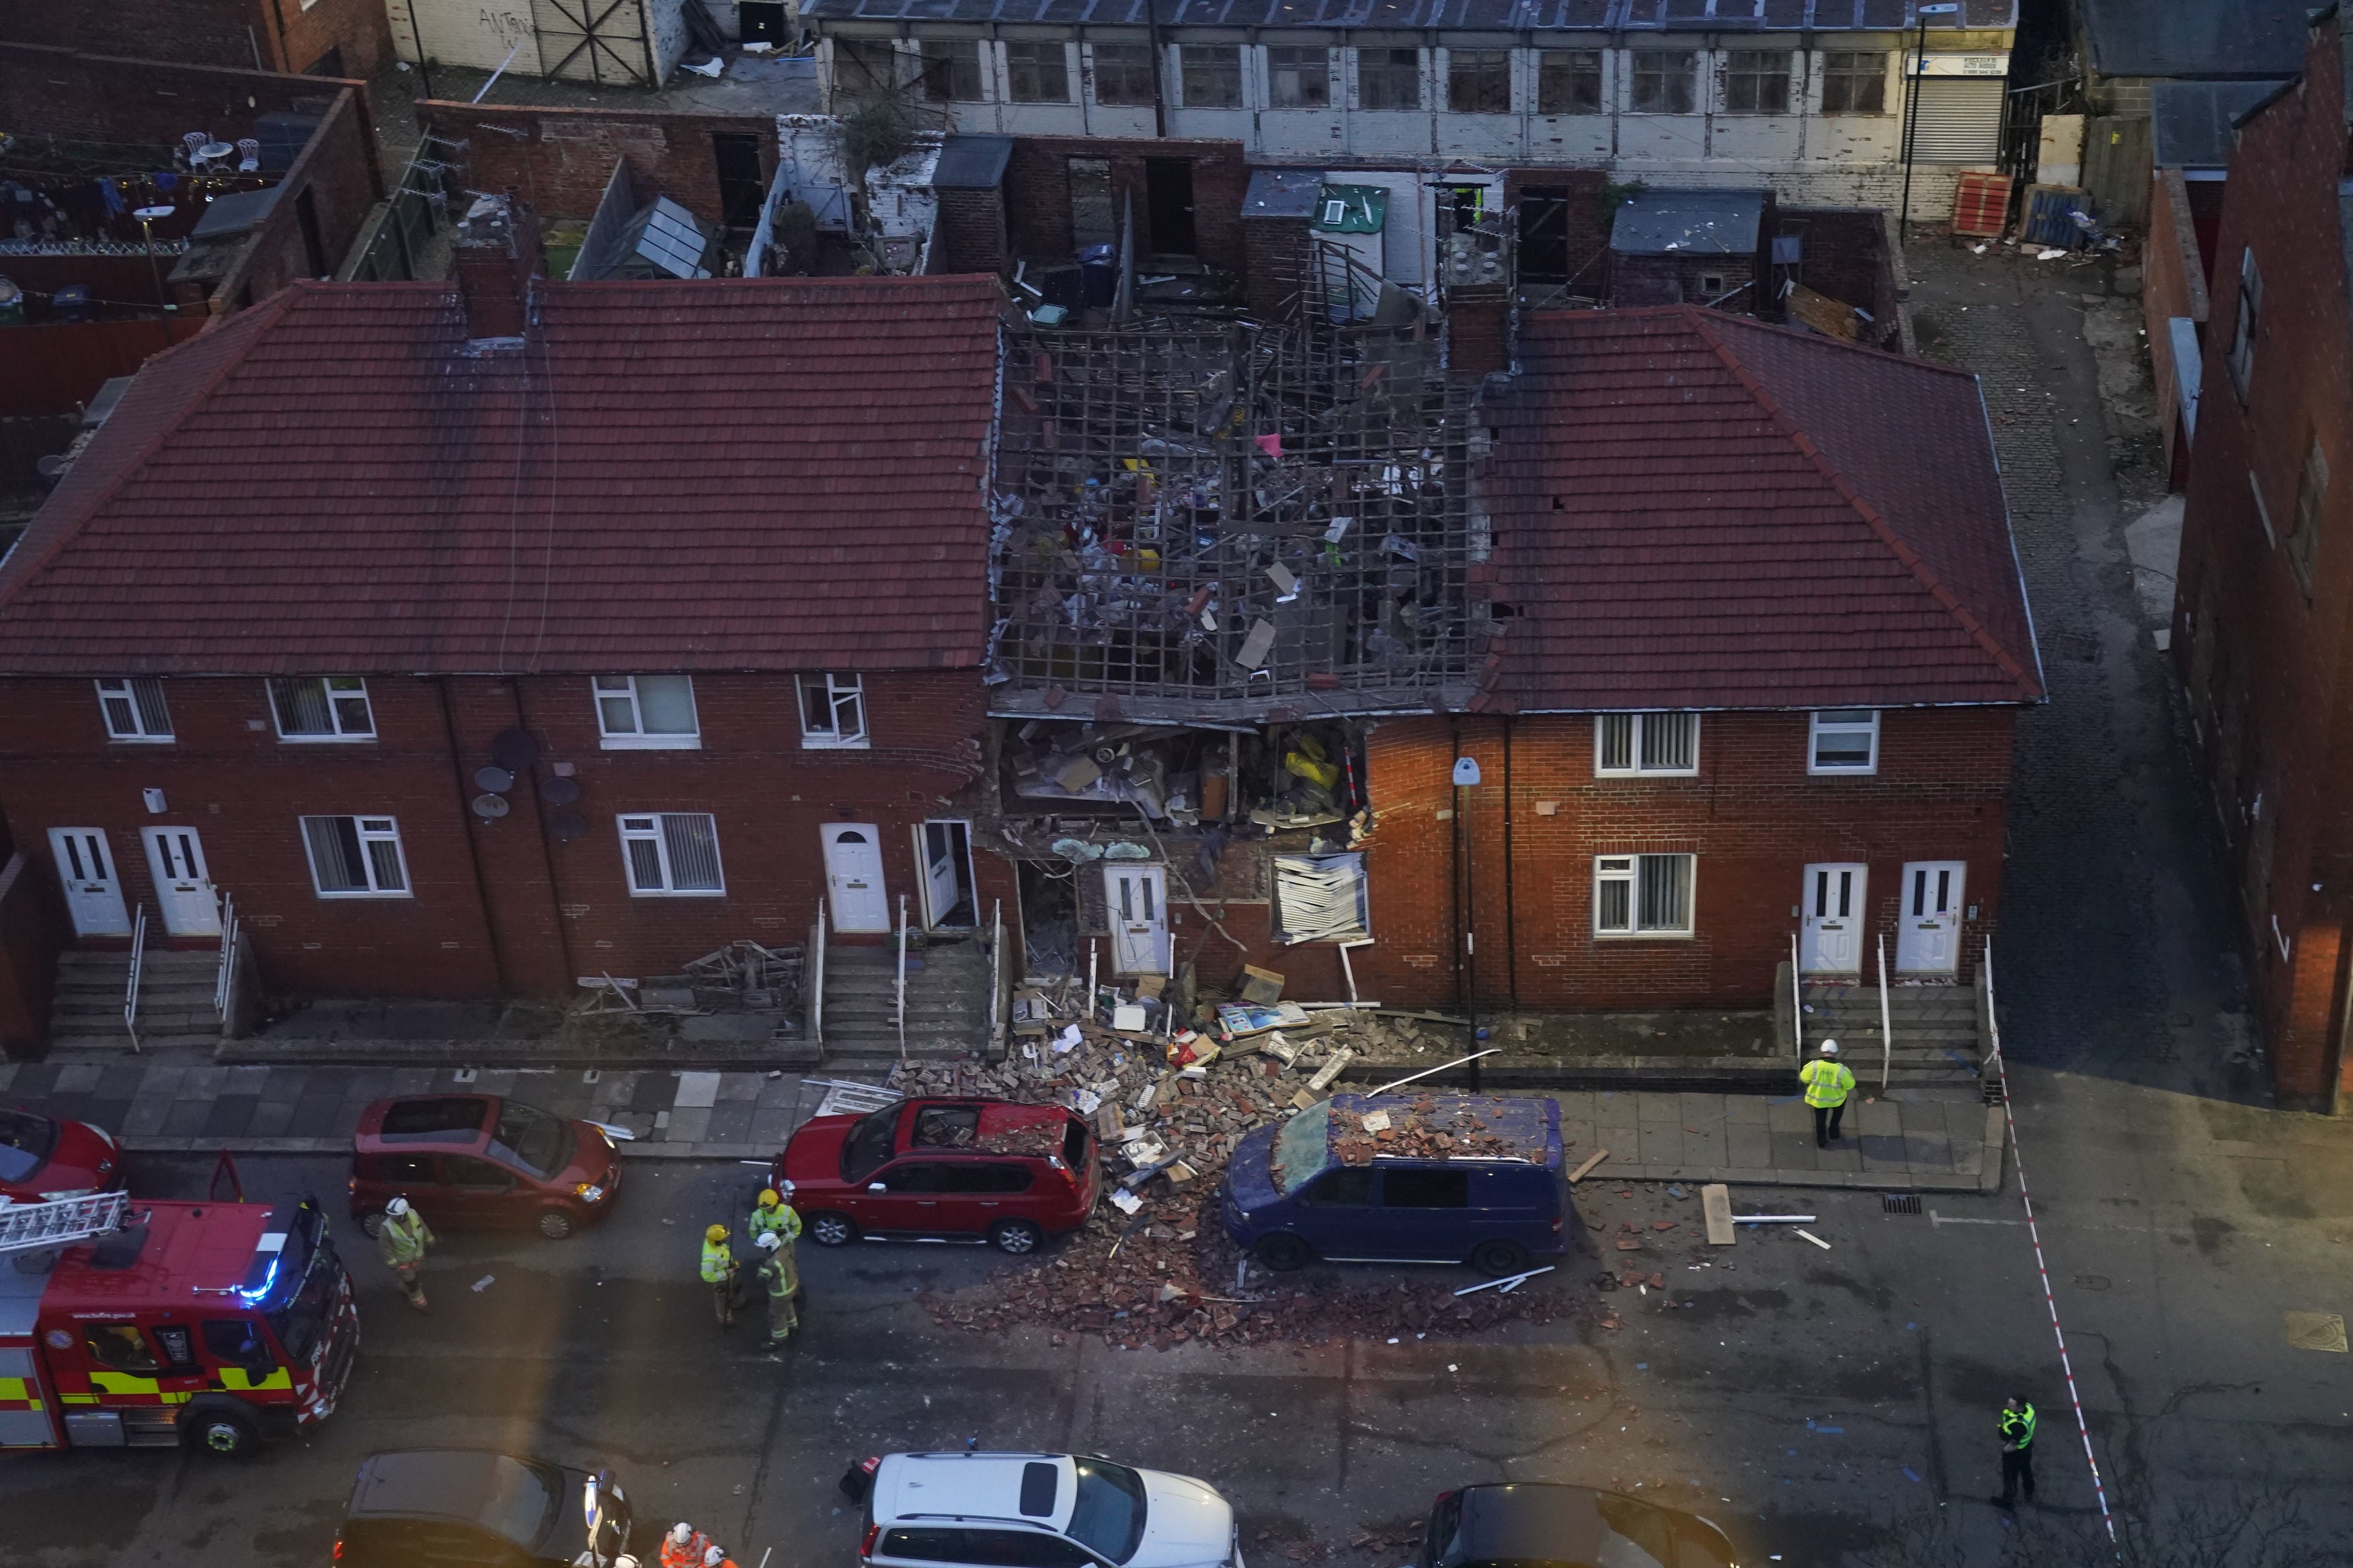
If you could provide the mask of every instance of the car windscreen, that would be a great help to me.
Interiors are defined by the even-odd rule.
[[[288,1357],[298,1365],[308,1363],[332,1308],[343,1270],[326,1235],[324,1215],[314,1202],[289,1200],[272,1212],[271,1234],[282,1233],[285,1238],[271,1260],[259,1254],[240,1294],[249,1304],[260,1307]]]
[[[1064,1532],[1113,1563],[1124,1563],[1137,1551],[1146,1526],[1146,1500],[1142,1478],[1134,1470],[1100,1458],[1090,1458],[1075,1460],[1077,1477],[1074,1509]]]
[[[482,1526],[530,1550],[537,1544],[553,1521],[563,1482],[560,1472],[525,1464],[505,1455],[489,1459],[488,1489],[476,1518]]]
[[[573,1130],[567,1121],[529,1106],[512,1101],[502,1101],[487,1152],[495,1159],[542,1178],[554,1174],[570,1157],[574,1138]]]
[[[880,1109],[860,1119],[851,1129],[843,1144],[841,1161],[842,1180],[859,1184],[891,1157],[902,1106],[894,1105]]]
[[[1283,1126],[1274,1143],[1271,1162],[1273,1181],[1277,1190],[1287,1194],[1297,1190],[1333,1163],[1329,1136],[1331,1103],[1325,1100],[1297,1114]]]
[[[59,1124],[48,1118],[16,1110],[0,1110],[0,1181],[15,1182],[28,1178],[44,1164],[54,1149],[59,1134]]]

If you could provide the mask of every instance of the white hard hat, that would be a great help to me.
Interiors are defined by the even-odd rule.
[[[1839,1047],[1835,1039],[1825,1039],[1820,1043],[1820,1053],[1825,1056],[1836,1056],[1839,1052]]]
[[[405,1196],[395,1195],[385,1205],[385,1213],[389,1216],[396,1218],[405,1215],[410,1212],[410,1205]]]
[[[686,1544],[691,1539],[693,1532],[690,1523],[679,1521],[669,1533],[672,1542],[681,1545]]]
[[[765,1232],[756,1238],[755,1245],[761,1248],[772,1251],[776,1250],[781,1245],[781,1238],[779,1235],[772,1231]]]
[[[796,1191],[796,1184],[787,1179],[779,1179],[774,1184],[774,1188],[785,1202],[789,1203]]]
[[[705,1568],[715,1568],[726,1559],[721,1548],[716,1545],[712,1545],[707,1550],[703,1559]]]

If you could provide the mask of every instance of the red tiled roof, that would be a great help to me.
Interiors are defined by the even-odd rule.
[[[966,667],[981,662],[987,630],[985,452],[993,414],[999,290],[991,278],[541,284],[533,331],[522,347],[470,344],[453,285],[299,285],[153,361],[41,510],[0,574],[0,674],[618,671]]]
[[[1632,310],[1536,312],[1523,335],[1524,388],[1503,411],[1489,474],[1496,600],[1513,607],[1478,707],[1504,711],[1873,706],[2039,701],[2043,689],[1989,431],[1974,376],[1691,306]]]

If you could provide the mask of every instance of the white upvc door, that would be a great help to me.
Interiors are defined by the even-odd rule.
[[[60,827],[48,830],[52,851],[77,937],[121,936],[130,934],[132,927],[118,871],[104,832],[95,828]]]
[[[1861,863],[1821,863],[1804,868],[1801,970],[1808,974],[1860,974],[1862,955],[1861,937],[1864,921],[1864,895],[1867,868]]]
[[[1966,869],[1964,861],[1907,862],[1904,871],[1896,967],[1901,973],[1926,975],[1949,975],[1957,973]]]
[[[160,909],[167,933],[174,936],[218,936],[221,930],[218,900],[206,871],[198,834],[194,828],[176,826],[150,826],[142,830]]]
[[[873,824],[833,823],[821,827],[833,928],[843,932],[887,932],[892,928],[885,888],[879,831]]]
[[[1107,865],[1104,869],[1106,898],[1116,972],[1125,973],[1169,973],[1169,936],[1165,906],[1166,879],[1164,868],[1124,862]]]

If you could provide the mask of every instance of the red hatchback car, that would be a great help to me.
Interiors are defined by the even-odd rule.
[[[0,1199],[26,1203],[86,1196],[120,1188],[125,1182],[124,1162],[117,1142],[102,1130],[87,1123],[59,1121],[23,1110],[0,1109]]]
[[[378,1230],[385,1204],[404,1194],[434,1227],[532,1224],[551,1239],[568,1237],[577,1225],[599,1218],[611,1208],[622,1174],[613,1139],[595,1123],[554,1115],[498,1096],[448,1094],[382,1100],[366,1106],[357,1121],[350,1190],[352,1216],[372,1236]]]
[[[1008,1254],[1029,1254],[1051,1235],[1077,1228],[1090,1215],[1102,1187],[1092,1133],[1085,1121],[1061,1107],[983,1100],[916,1099],[865,1114],[818,1117],[800,1127],[774,1164],[775,1174],[794,1183],[793,1206],[802,1214],[809,1238],[822,1246],[842,1246],[861,1237],[985,1239]]]

